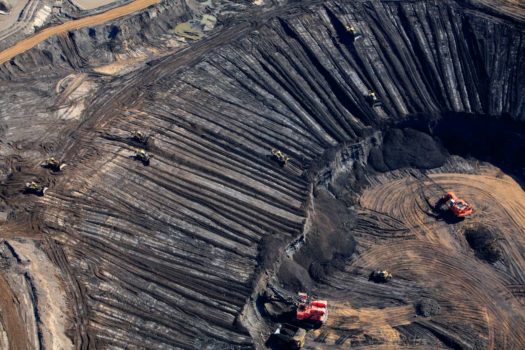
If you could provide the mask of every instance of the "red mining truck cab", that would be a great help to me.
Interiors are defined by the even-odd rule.
[[[472,206],[465,201],[457,197],[454,192],[449,192],[442,198],[445,202],[447,207],[451,210],[456,217],[463,218],[472,214],[473,210]]]
[[[300,302],[297,308],[296,313],[296,317],[298,321],[305,321],[310,322],[316,326],[320,326],[324,324],[327,320],[328,316],[328,304],[326,300],[311,300],[306,293],[299,293],[299,298]]]
[[[267,286],[269,290],[267,295],[270,301],[275,300],[293,308],[288,310],[295,314],[295,323],[300,324],[304,328],[317,328],[326,323],[328,316],[328,302],[325,300],[318,300],[314,299],[303,292],[295,294],[281,288],[268,282]]]

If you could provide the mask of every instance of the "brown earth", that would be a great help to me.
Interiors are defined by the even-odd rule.
[[[333,293],[332,288],[337,288],[339,297],[332,304],[330,319],[326,327],[314,333],[311,346],[321,349],[326,345],[361,344],[378,344],[369,348],[400,348],[411,344],[404,327],[422,326],[437,336],[434,342],[441,345],[444,338],[462,348],[470,348],[468,344],[473,338],[486,345],[486,349],[518,349],[525,346],[525,334],[520,330],[525,328],[525,300],[524,296],[525,268],[525,192],[513,179],[491,168],[481,168],[477,174],[439,173],[430,175],[432,181],[417,179],[404,173],[379,177],[373,186],[365,190],[360,199],[356,237],[359,251],[343,271],[337,272],[327,280],[328,290],[319,289],[318,293]],[[452,223],[431,217],[427,200],[437,201],[441,193],[437,185],[454,192],[475,206],[475,214],[463,221]],[[499,231],[501,236],[497,243],[503,252],[502,260],[492,265],[479,259],[466,241],[464,230],[479,226]],[[435,299],[442,308],[441,314],[425,318],[417,315],[415,306],[421,296]],[[389,269],[395,280],[379,286],[367,280],[367,273],[376,269]],[[431,338],[419,338],[420,344],[414,348],[425,349],[434,343]],[[385,227],[385,219],[395,220],[403,231]]]
[[[13,346],[47,347],[59,343],[79,349],[260,349],[276,326],[258,311],[257,298],[270,278],[280,279],[288,289],[307,289],[331,303],[328,325],[308,335],[309,348],[376,348],[523,349],[523,191],[503,171],[520,178],[522,171],[525,73],[525,36],[520,19],[484,6],[471,7],[464,1],[266,1],[264,6],[253,6],[252,1],[227,0],[204,3],[169,0],[159,2],[138,1],[121,8],[49,28],[3,53],[5,63],[0,66],[0,168],[1,260],[7,301],[15,295],[24,303],[10,305],[3,327],[16,336],[26,334],[30,341],[10,340]],[[474,161],[461,158],[455,166],[441,167],[450,154],[431,128],[445,115],[454,120],[461,112],[480,122],[488,119],[506,130],[493,141],[513,161],[489,154],[473,155],[502,165],[502,171],[472,166]],[[460,223],[434,217],[428,206],[443,194],[443,188],[452,190],[475,205],[476,215]],[[496,231],[502,259],[491,264],[479,259],[464,237],[465,229],[482,227]],[[181,41],[172,28],[204,13],[218,17],[218,28],[196,42]],[[416,318],[416,306],[424,297],[439,304],[440,314]],[[391,269],[395,280],[377,285],[367,279],[372,269]],[[62,174],[43,169],[40,162],[51,155],[69,164]],[[24,183],[35,180],[50,187],[44,197],[23,194]],[[135,147],[145,147],[153,157],[149,167],[133,159]],[[292,159],[281,168],[270,156],[272,147],[280,149]],[[129,136],[137,128],[152,137],[147,145],[138,145]],[[466,118],[459,133],[484,142]],[[374,108],[366,97],[371,88],[382,98],[383,106]],[[365,37],[356,43],[344,26],[355,24]],[[408,127],[417,116],[425,121],[418,131]],[[435,169],[428,179],[417,169]],[[471,157],[468,141],[461,156]],[[479,122],[477,129],[494,130]]]

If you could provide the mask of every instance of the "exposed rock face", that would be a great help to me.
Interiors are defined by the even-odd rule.
[[[362,140],[376,130],[385,130],[417,114],[425,116],[464,112],[490,117],[504,115],[521,123],[525,117],[525,36],[522,23],[463,6],[461,2],[367,1],[306,1],[262,10],[243,7],[244,13],[230,19],[221,31],[179,52],[156,60],[125,76],[113,78],[96,74],[90,68],[113,62],[124,47],[163,46],[162,34],[172,28],[175,21],[191,13],[185,2],[174,0],[105,26],[75,31],[49,40],[0,67],[2,104],[0,124],[4,208],[10,211],[13,232],[31,229],[42,234],[47,254],[61,269],[73,305],[71,336],[76,348],[196,348],[254,348],[254,327],[248,329],[238,321],[258,279],[258,244],[270,234],[283,241],[291,241],[304,231],[312,182],[306,173],[333,149]],[[132,129],[139,129],[153,136],[147,150],[154,156],[148,168],[130,159],[133,147],[128,138]],[[18,191],[22,183],[35,177],[51,185],[44,199],[25,198]],[[68,171],[55,177],[36,165],[51,152],[68,162]],[[284,150],[291,158],[289,166],[281,168],[268,157],[272,147]],[[67,97],[77,89],[69,83],[62,89],[58,81],[72,73],[84,90],[74,101]],[[366,97],[371,88],[381,97],[384,107],[372,108]],[[364,40],[354,42],[344,26],[350,24],[360,28]],[[506,343],[523,347],[523,339],[516,335]],[[74,109],[60,110],[69,104],[82,110],[75,118]]]

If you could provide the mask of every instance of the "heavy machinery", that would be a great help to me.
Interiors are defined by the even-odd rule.
[[[151,156],[143,149],[136,149],[135,151],[134,158],[139,161],[140,161],[146,166],[148,166],[150,163]]]
[[[58,161],[53,157],[51,157],[47,159],[40,165],[43,167],[51,170],[54,172],[60,172],[66,165],[64,162]]]
[[[350,25],[346,25],[348,26],[344,26],[348,33],[349,32],[352,37],[354,42],[362,38],[362,34],[354,27]]]
[[[271,295],[269,299],[277,300],[287,305],[291,306],[295,317],[292,321],[300,324],[306,327],[311,328],[309,327],[317,328],[326,323],[328,316],[328,304],[326,300],[320,300],[314,299],[306,293],[302,293],[294,294],[268,283],[268,287],[273,293],[273,298]]]
[[[451,220],[452,223],[461,220],[474,213],[474,207],[464,200],[457,197],[455,193],[446,190],[429,176],[424,174],[422,175],[412,174],[416,179],[420,180],[422,197],[424,198],[428,205],[432,210],[432,215],[441,218]]]
[[[441,201],[446,204],[445,205],[455,216],[459,218],[463,218],[472,214],[473,214],[473,207],[465,201],[457,197],[454,192],[448,192],[442,197]]]
[[[293,350],[298,350],[303,347],[305,342],[305,338],[307,333],[305,329],[289,324],[279,324],[276,330],[272,335],[272,338],[283,348]]]
[[[131,131],[131,138],[133,141],[143,145],[147,145],[149,139],[149,135],[147,135],[141,131],[136,130],[132,130],[134,131]]]
[[[382,102],[374,91],[371,90],[368,92],[367,99],[373,108],[379,107],[383,105]]]
[[[370,280],[377,283],[385,283],[389,281],[393,277],[391,273],[385,270],[375,270],[370,274],[369,279]]]
[[[282,166],[286,165],[289,160],[289,157],[287,156],[281,151],[274,148],[271,151],[273,159],[279,163]]]
[[[44,196],[44,195],[47,190],[49,188],[41,184],[37,183],[33,181],[29,183],[26,183],[24,191],[24,193],[29,194],[34,194],[40,196]]]

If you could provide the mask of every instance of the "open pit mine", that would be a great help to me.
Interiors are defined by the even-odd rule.
[[[524,350],[525,338],[525,2],[519,0],[85,0],[0,0],[0,350],[190,349],[205,350],[292,349],[407,349]]]

